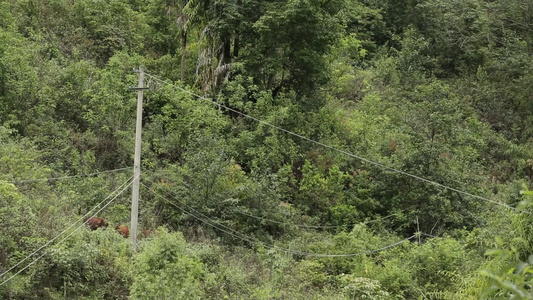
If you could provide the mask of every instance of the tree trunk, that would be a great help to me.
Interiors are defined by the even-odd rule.
[[[234,58],[238,57],[240,48],[240,32],[239,28],[241,27],[241,21],[238,21],[237,26],[236,25],[237,30],[234,33],[235,36],[234,41],[233,56]],[[238,0],[237,2],[237,6],[240,7],[242,7],[242,0]]]
[[[235,39],[234,43],[233,56],[234,58],[238,57],[240,45],[240,40],[239,36],[236,36]]]
[[[532,54],[531,35],[531,30],[530,26],[531,18],[531,12],[530,1],[527,1],[524,8],[524,18],[525,32],[525,36],[528,52],[529,56],[530,55]]]
[[[181,81],[184,82],[185,78],[185,70],[186,64],[185,66],[186,60],[186,55],[187,37],[187,33],[184,31],[183,30],[181,34],[182,46],[181,65]]]
[[[223,38],[223,63],[226,64],[230,63],[231,61],[231,41],[230,37],[227,36]]]

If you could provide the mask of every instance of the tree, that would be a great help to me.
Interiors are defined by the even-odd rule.
[[[168,233],[164,228],[160,228],[158,237],[154,238],[149,244],[142,248],[142,250],[135,258],[133,265],[133,281],[130,291],[130,296],[134,299],[168,299],[172,298],[191,299],[202,299],[204,294],[203,283],[207,274],[202,263],[196,258],[187,253],[185,240],[180,233]]]
[[[159,0],[150,3],[147,14],[149,18],[148,22],[152,25],[155,37],[153,39],[157,44],[157,46],[167,50],[171,54],[175,54],[175,49],[178,48],[177,44],[181,44],[180,78],[183,83],[185,81],[187,40],[190,31],[195,29],[200,18],[199,13],[200,1],[192,0]]]

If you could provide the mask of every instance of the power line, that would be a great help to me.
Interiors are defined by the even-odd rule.
[[[108,206],[121,194],[131,185],[134,179],[131,182],[129,179],[126,182],[130,181],[128,184],[109,201],[101,208],[94,214],[91,217],[91,218],[96,216],[97,215],[104,209]],[[0,286],[1,286],[6,283],[26,269],[37,262],[39,259],[43,257],[46,253],[44,253],[35,259],[30,263],[13,275],[1,283],[0,282]],[[82,227],[88,222],[90,218],[86,221],[85,221],[56,244],[57,245],[59,245],[67,239],[78,230]],[[38,250],[28,256],[23,260],[25,260],[32,255],[38,251]],[[110,196],[117,191],[115,189],[110,195]],[[72,224],[75,225],[79,220]],[[2,276],[5,274],[4,272]],[[124,185],[123,183],[121,186]],[[39,248],[42,249],[43,247]]]
[[[48,181],[54,181],[66,179],[82,177],[86,177],[103,174],[122,171],[125,170],[129,170],[133,167],[125,167],[123,168],[108,170],[99,172],[89,173],[84,173],[76,175],[65,176],[59,177],[46,178],[27,180],[10,181],[6,181],[7,183],[11,183],[17,185],[17,184],[30,183]]]
[[[292,254],[305,256],[320,257],[348,257],[369,254],[381,251],[395,246],[403,243],[417,236],[415,235],[398,242],[378,249],[370,250],[362,252],[346,254],[323,254],[306,252],[296,251],[279,247],[268,243],[263,242],[245,235],[230,228],[224,225],[212,220],[208,217],[201,213],[186,205],[190,209],[194,211],[198,214],[204,216],[204,218],[199,217],[188,211],[176,204],[167,200],[166,198],[155,192],[143,184],[143,186],[156,195],[160,197],[173,206],[179,209],[186,214],[191,216],[196,219],[212,227],[222,231],[232,236],[237,238],[248,242],[252,244],[266,244],[268,248]]]
[[[85,220],[83,219],[88,216],[92,211],[101,205],[106,201],[118,190],[125,184],[133,178],[133,176],[132,176],[118,187],[102,201],[95,206],[84,215],[73,223],[68,227],[60,233],[46,243],[44,244],[25,258],[20,261],[9,269],[1,274],[0,273],[0,278],[15,268],[29,258],[34,255],[41,250],[49,245],[58,238],[70,229],[81,220]]]
[[[126,181],[122,184],[110,194],[104,200],[98,204],[81,218],[77,220],[66,229],[52,239],[30,254],[6,271],[4,273],[0,274],[0,278],[40,251],[41,250],[49,245],[75,225],[81,220],[83,220],[92,211],[101,204],[112,196],[114,197],[109,201],[101,208],[88,219],[85,221],[57,243],[56,245],[59,245],[67,239],[78,230],[88,222],[90,218],[94,217],[100,213],[104,209],[108,206],[121,194],[131,185],[134,179],[133,180],[133,176]],[[20,270],[4,281],[0,285],[1,286],[6,283],[29,267],[37,262],[41,258],[47,253],[44,253],[38,257],[31,262]],[[115,193],[118,191],[122,186],[121,192]]]
[[[170,201],[160,194],[145,185],[141,183],[146,189],[162,199],[166,202],[182,211],[184,213],[214,228],[224,232],[234,237],[252,244],[257,244],[266,245],[267,248],[291,254],[313,257],[351,257],[361,255],[376,253],[396,246],[404,243],[416,237],[416,235],[407,238],[392,244],[376,249],[356,253],[340,254],[326,254],[306,252],[296,251],[279,247],[268,243],[263,242],[251,237],[234,230],[209,218],[203,214],[184,204],[182,204],[205,218],[199,217],[180,206]]]
[[[443,238],[441,239],[449,238],[461,244],[465,244],[466,242],[461,240],[457,240],[450,237],[438,236],[422,232],[419,234],[426,236],[426,237],[435,238]]]
[[[420,234],[427,236],[427,237],[438,238],[443,238],[441,237],[430,234],[424,233],[423,232]]]
[[[387,216],[377,219],[366,221],[345,225],[309,225],[297,224],[286,222],[279,221],[258,216],[241,211],[233,210],[236,213],[244,215],[253,218],[264,221],[278,224],[283,225],[294,226],[302,228],[326,229],[333,228],[338,228],[347,226],[351,226],[359,224],[368,224],[381,221],[398,215],[398,213],[408,210],[409,209],[403,209],[403,210]]]
[[[480,196],[451,187],[445,185],[398,169],[371,160],[351,153],[320,142],[316,141],[304,136],[272,124],[229,107],[225,105],[199,95],[166,81],[147,73],[144,74],[150,77],[165,84],[174,86],[174,87],[200,99],[217,106],[222,107],[228,110],[255,121],[304,140],[314,143],[318,145],[338,152],[356,159],[402,175],[408,176],[435,186],[452,191],[478,199],[488,202],[506,207],[512,210],[516,210],[515,208],[503,203],[499,202]]]

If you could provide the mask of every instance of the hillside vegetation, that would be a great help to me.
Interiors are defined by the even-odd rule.
[[[533,197],[529,191],[533,180],[533,0],[111,0],[0,0],[0,269],[0,299],[520,299],[533,299]],[[141,64],[146,70],[144,99],[141,190],[138,249],[113,228],[130,224],[131,189],[137,93],[129,88],[136,85]],[[95,214],[110,225],[92,231],[81,219]]]

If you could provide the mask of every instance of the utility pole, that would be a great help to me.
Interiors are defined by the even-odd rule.
[[[141,169],[140,163],[141,153],[141,142],[142,120],[143,91],[145,89],[143,85],[144,79],[144,68],[141,64],[138,71],[139,76],[138,83],[138,87],[133,89],[137,89],[138,95],[137,105],[136,128],[135,150],[134,159],[134,179],[132,189],[132,198],[131,221],[131,230],[130,235],[135,252],[137,249],[137,242],[138,220],[138,209],[139,193]]]

